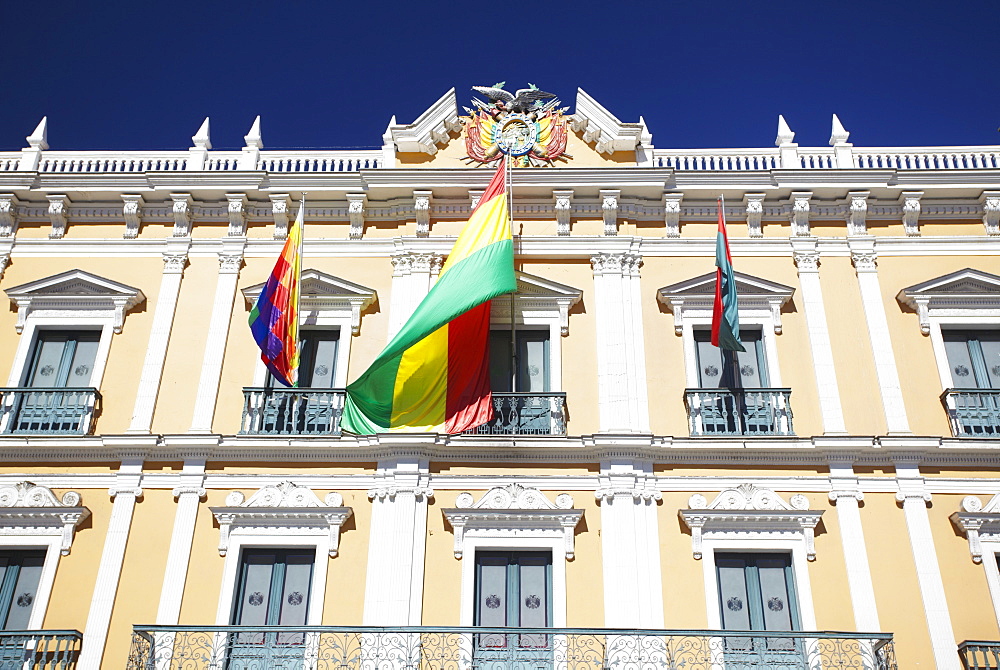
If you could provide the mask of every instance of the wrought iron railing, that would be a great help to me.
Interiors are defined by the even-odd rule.
[[[75,630],[35,630],[31,631],[0,631],[0,668],[40,670],[70,670],[75,668],[81,647],[82,636],[80,632]]]
[[[255,435],[340,435],[340,423],[345,401],[345,391],[340,389],[282,388],[244,388],[244,404],[240,434]]]
[[[685,390],[690,436],[770,436],[793,435],[790,388],[731,389],[709,388],[690,388]]]
[[[958,645],[958,652],[964,666],[965,670],[1000,670],[1000,641],[964,641]]]
[[[1000,390],[959,388],[952,388],[944,391],[941,398],[948,414],[954,436],[995,436],[1000,435]]]
[[[87,387],[40,388],[17,387],[13,388],[0,388],[0,433],[38,434],[88,434],[91,430],[94,414],[101,397],[96,388]]]
[[[566,403],[566,394],[562,392],[528,393],[492,392],[494,420],[466,432],[468,434],[495,435],[565,435],[567,418]]]
[[[773,670],[897,670],[891,633],[795,632],[747,632],[735,631],[611,629],[420,627],[381,628],[361,627],[135,626],[127,667],[131,670],[201,670],[267,668],[326,670],[605,670]]]

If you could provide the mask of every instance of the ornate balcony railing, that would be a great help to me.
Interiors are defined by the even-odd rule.
[[[958,652],[964,666],[965,670],[1000,670],[1000,641],[964,641],[958,645]]]
[[[566,435],[567,406],[565,392],[525,393],[492,392],[494,420],[465,433],[467,434],[490,435]]]
[[[131,670],[201,670],[267,668],[326,670],[713,670],[724,667],[728,670],[897,670],[891,633],[794,632],[750,632],[734,631],[539,628],[402,627],[393,629],[364,627],[135,626],[127,667]]]
[[[341,418],[345,400],[345,391],[340,389],[281,388],[244,388],[244,404],[240,434],[253,435],[339,435]]]
[[[90,434],[96,407],[101,398],[96,388],[84,387],[40,388],[16,387],[12,388],[0,388],[0,432],[20,434]]]
[[[732,389],[706,388],[688,388],[685,392],[690,436],[772,436],[793,435],[790,388]]]
[[[954,436],[972,436],[995,437],[1000,435],[1000,390],[956,388],[943,391],[941,398],[948,414]]]
[[[0,668],[24,668],[34,670],[70,670],[76,667],[81,647],[82,636],[80,632],[75,630],[34,630],[30,631],[0,631]]]

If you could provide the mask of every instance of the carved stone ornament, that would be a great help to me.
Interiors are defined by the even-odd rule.
[[[229,274],[238,273],[243,265],[243,253],[219,253],[218,258],[220,265],[220,274]]]
[[[268,485],[261,488],[248,499],[240,491],[233,491],[227,496],[226,506],[210,508],[220,527],[219,554],[225,556],[229,547],[231,535],[241,533],[285,535],[294,534],[326,534],[329,539],[329,555],[335,558],[339,549],[340,528],[353,512],[351,508],[343,506],[343,498],[339,493],[331,492],[321,502],[311,489],[286,480],[276,485]]]
[[[80,270],[71,270],[4,290],[6,294],[17,307],[18,317],[15,327],[18,333],[22,332],[30,314],[63,313],[70,311],[80,314],[111,317],[115,334],[122,331],[125,313],[145,301],[145,296],[138,289]]]
[[[900,290],[895,299],[916,311],[921,332],[925,335],[930,333],[931,319],[936,317],[947,319],[962,317],[992,318],[1000,312],[1000,275],[995,275],[971,268],[967,268],[962,270],[943,275]]]
[[[45,196],[49,202],[47,212],[52,228],[48,238],[53,239],[60,239],[64,237],[66,231],[68,220],[68,210],[70,202],[68,197],[64,195],[50,194]]]
[[[362,239],[364,227],[365,207],[367,195],[362,193],[347,193],[346,197],[348,201],[348,215],[350,223],[349,239],[356,240]]]
[[[810,236],[810,201],[812,197],[812,192],[793,192],[791,195],[791,205],[790,220],[793,236]]]
[[[416,190],[413,192],[414,200],[414,209],[416,224],[416,237],[428,237],[430,228],[430,211],[432,196],[432,191],[426,190]]]
[[[5,271],[9,264],[10,260],[10,253],[0,253],[0,279],[2,279]]]
[[[572,190],[553,190],[554,208],[557,226],[557,235],[562,236],[569,236],[572,208],[572,201],[574,193]]]
[[[172,200],[172,214],[174,221],[174,226],[172,235],[175,237],[185,237],[190,236],[193,214],[193,197],[189,194],[176,194],[172,193],[170,196]]]
[[[754,238],[759,238],[763,237],[762,229],[763,201],[765,197],[765,193],[747,193],[744,197],[749,237]]]
[[[136,194],[122,194],[122,198],[124,202],[123,209],[123,215],[126,225],[126,229],[123,237],[126,239],[133,239],[137,238],[140,231],[142,215],[142,210],[144,203],[143,196]]]
[[[716,275],[712,272],[661,288],[657,293],[659,301],[665,305],[673,313],[675,334],[682,335],[685,318],[694,319],[711,318],[714,303]],[[776,334],[782,333],[781,311],[784,305],[790,301],[794,292],[794,288],[743,273],[734,272],[739,300],[741,319],[755,316],[769,319]]]
[[[13,237],[16,232],[19,220],[18,213],[19,199],[13,194],[0,194],[0,237]]]
[[[164,252],[162,255],[164,266],[163,272],[166,274],[182,274],[186,266],[188,259],[188,253],[180,253]]]
[[[463,492],[456,498],[456,507],[441,510],[452,527],[455,535],[454,555],[459,559],[463,557],[465,536],[471,536],[487,538],[520,536],[562,538],[567,559],[572,559],[574,555],[574,530],[584,514],[583,510],[573,509],[573,498],[565,493],[558,495],[553,503],[539,490],[515,483],[505,486],[492,488],[477,501],[471,493]]]
[[[300,283],[300,311],[304,314],[314,315],[321,318],[340,318],[349,317],[352,334],[359,334],[362,311],[377,301],[377,294],[373,289],[309,268],[302,271]],[[259,283],[242,290],[248,309],[255,305],[266,283]]]
[[[877,254],[872,250],[865,250],[853,251],[851,253],[852,262],[857,272],[877,272]]]
[[[968,540],[970,552],[974,563],[982,563],[984,550],[982,545],[982,541],[1000,543],[1000,494],[995,494],[984,507],[979,497],[971,496],[964,497],[959,511],[949,516],[956,529],[965,534]]]
[[[273,235],[273,239],[279,240],[283,240],[287,238],[289,217],[289,194],[268,194],[272,205],[272,214],[275,226]]]
[[[797,250],[793,252],[793,258],[799,272],[818,272],[820,255],[817,250]]]
[[[679,221],[681,210],[681,204],[683,197],[683,193],[666,193],[664,196],[664,204],[666,235],[668,237],[680,237]]]
[[[246,235],[247,222],[249,201],[246,195],[241,193],[237,194],[228,193],[226,196],[228,203],[227,210],[228,214],[229,224],[227,235],[230,237],[240,237]]]
[[[915,191],[901,193],[903,215],[902,213],[902,222],[904,226],[904,231],[907,236],[920,236],[919,219],[921,212],[921,207],[920,200],[923,195],[923,191]]]
[[[984,191],[980,199],[983,207],[983,221],[987,234],[991,236],[1000,235],[1000,191]]]
[[[0,536],[17,536],[21,537],[42,536],[60,536],[60,550],[62,555],[69,555],[76,527],[91,514],[89,509],[81,505],[81,496],[76,491],[67,491],[59,500],[50,488],[27,481],[22,481],[15,484],[0,486]]]
[[[868,199],[870,192],[866,191],[848,192],[848,209],[846,218],[848,230],[848,235],[856,236],[868,234],[866,224],[866,218],[868,210]]]
[[[619,203],[621,190],[600,190],[600,195],[602,202],[602,212],[604,224],[604,232],[605,236],[617,236],[618,230]]]
[[[688,509],[679,510],[679,515],[692,532],[692,546],[695,559],[702,559],[702,542],[705,534],[724,536],[735,534],[745,536],[749,533],[766,533],[801,534],[804,540],[807,560],[815,560],[814,531],[824,512],[808,510],[808,499],[802,494],[793,495],[787,502],[773,491],[755,486],[749,483],[743,483],[734,488],[722,491],[710,504],[702,494],[694,494],[689,498]]]

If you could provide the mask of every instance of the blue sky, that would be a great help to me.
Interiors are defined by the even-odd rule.
[[[644,117],[659,148],[772,146],[778,113],[784,114],[802,146],[826,145],[832,112],[838,114],[857,146],[1000,144],[1000,7],[994,0],[939,2],[783,2],[557,2],[533,1],[437,2],[245,1],[97,2],[5,0],[0,23],[0,150],[18,150],[43,114],[48,116],[51,149],[183,149],[205,116],[211,116],[214,148],[239,148],[254,117],[260,113],[265,148],[375,147],[391,115],[410,122],[450,87],[457,87],[460,104],[467,102],[470,86],[504,80],[515,90],[530,81],[572,103],[579,85],[626,122]]]

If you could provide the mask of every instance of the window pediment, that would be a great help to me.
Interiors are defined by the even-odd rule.
[[[1000,316],[1000,276],[969,268],[944,275],[903,289],[895,296],[899,302],[912,308],[917,312],[921,331],[925,334],[929,334],[931,318],[937,316]]]
[[[658,298],[674,315],[676,333],[681,334],[684,316],[703,316],[706,312],[710,315],[714,303],[716,274],[712,272],[674,284],[663,287],[658,290]],[[739,272],[734,272],[741,313],[752,311],[765,311],[770,314],[776,334],[781,332],[780,310],[792,297],[795,288]]]
[[[81,496],[76,491],[67,491],[59,500],[50,488],[27,481],[23,481],[10,485],[0,486],[0,535],[27,536],[57,536],[61,538],[60,551],[62,555],[69,555],[77,526],[90,515],[90,510],[81,505]]]
[[[240,491],[234,491],[226,498],[226,506],[210,508],[220,527],[219,554],[225,556],[229,547],[231,534],[244,533],[279,535],[293,530],[306,534],[329,534],[329,556],[334,557],[338,554],[340,529],[353,512],[352,508],[343,506],[343,497],[338,493],[330,492],[322,502],[309,487],[295,485],[292,481],[284,481],[277,485],[264,486],[248,499]]]
[[[453,529],[455,538],[454,554],[456,558],[462,558],[466,533],[480,536],[527,535],[538,537],[550,536],[561,536],[565,543],[566,559],[572,559],[574,554],[574,530],[584,514],[583,510],[573,509],[573,498],[566,493],[558,495],[553,504],[540,490],[515,484],[492,488],[476,502],[471,493],[465,492],[458,496],[455,507],[441,510]]]
[[[17,308],[18,314],[16,330],[21,333],[30,313],[48,313],[55,316],[69,312],[89,311],[106,313],[113,317],[114,333],[121,333],[125,313],[145,301],[145,295],[138,289],[80,270],[72,270],[4,290],[8,297]]]
[[[352,333],[358,334],[360,327],[360,316],[362,311],[377,301],[376,290],[312,269],[302,271],[300,286],[300,310],[304,313],[310,312],[325,313],[329,315],[349,315]],[[248,307],[252,308],[264,287],[264,282],[242,289]]]
[[[968,496],[963,499],[960,511],[953,513],[950,517],[954,527],[967,536],[970,547],[970,552],[975,563],[981,563],[983,559],[983,551],[982,542],[1000,542],[1000,494],[995,494],[985,506],[977,496]]]
[[[745,483],[735,488],[724,490],[710,504],[702,494],[692,495],[689,499],[689,508],[679,510],[679,515],[692,532],[693,558],[702,559],[702,539],[706,533],[788,533],[801,534],[806,544],[806,555],[809,560],[815,560],[814,531],[822,516],[823,511],[808,510],[808,500],[803,494],[795,494],[787,502],[773,491]]]
[[[531,274],[516,271],[517,285],[516,303],[515,308],[520,319],[558,319],[561,335],[568,334],[568,311],[582,299],[582,290]],[[510,299],[505,295],[493,300],[491,308],[492,319],[500,322],[510,322]]]

